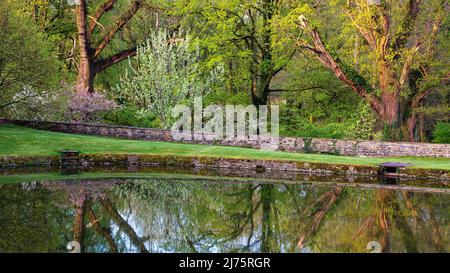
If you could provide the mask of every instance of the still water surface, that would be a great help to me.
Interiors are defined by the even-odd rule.
[[[449,252],[449,194],[387,189],[372,189],[321,184],[247,182],[243,183],[208,180],[168,179],[109,179],[103,179],[50,182],[0,183],[0,252],[67,252],[67,244],[72,241],[80,241],[82,252],[370,252],[367,248],[371,241],[372,251],[395,252]]]

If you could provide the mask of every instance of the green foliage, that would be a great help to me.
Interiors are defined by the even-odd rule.
[[[72,220],[71,213],[67,208],[63,209],[57,205],[68,200],[64,194],[58,193],[49,194],[48,190],[35,184],[31,183],[30,184],[0,185],[0,228],[2,231],[0,234],[0,252],[5,253],[23,252],[26,253],[46,253],[51,249],[54,251],[65,251],[65,241],[71,230],[71,226],[66,223]]]
[[[348,76],[350,80],[358,86],[363,88],[367,91],[369,92],[373,92],[373,90],[372,86],[369,85],[364,77],[353,68],[347,64],[340,62],[339,62],[346,76],[347,75]]]
[[[225,64],[226,88],[229,92],[245,92],[254,96],[254,103],[266,103],[267,91],[267,82],[271,80],[278,69],[282,68],[288,63],[297,50],[293,36],[300,32],[294,23],[295,13],[291,13],[295,10],[302,13],[307,9],[303,4],[295,5],[289,4],[285,1],[237,0],[210,1],[194,0],[177,0],[172,7],[171,11],[182,18],[181,22],[186,29],[191,29],[194,37],[199,38],[200,47],[205,53],[205,58],[202,65],[209,66],[217,62]]]
[[[280,125],[280,134],[283,135],[309,137],[330,138],[344,138],[348,130],[348,126],[352,121],[355,106],[359,103],[360,99],[348,88],[340,83],[331,73],[309,58],[295,58],[283,74],[283,79],[272,84],[274,89],[286,90],[279,94],[281,100]]]
[[[399,141],[399,140],[403,139],[403,133],[398,123],[390,124],[385,123],[381,132],[381,140],[386,141]]]
[[[184,37],[178,33],[172,35],[165,31],[160,31],[153,34],[146,44],[138,48],[136,59],[136,63],[130,62],[130,66],[121,80],[116,89],[119,98],[124,100],[129,104],[139,107],[142,112],[150,115],[157,116],[161,122],[162,128],[169,128],[172,123],[171,111],[174,106],[178,104],[192,104],[195,96],[204,96],[210,93],[221,80],[222,76],[222,70],[220,65],[216,67],[208,73],[202,74],[199,69],[198,62],[200,55],[198,48],[191,41],[188,37]]]
[[[433,142],[436,143],[443,143],[450,144],[450,123],[441,122],[437,124],[433,133]]]
[[[12,115],[10,107],[15,104],[24,102],[32,98],[42,96],[46,93],[50,92],[57,84],[57,73],[58,63],[54,49],[49,41],[40,33],[35,25],[27,18],[19,16],[6,1],[1,1],[0,4],[0,104],[0,111],[3,115],[10,116]]]
[[[137,107],[122,107],[122,108],[110,111],[106,113],[103,117],[103,122],[107,124],[114,125],[118,125],[138,127],[147,128],[159,128],[162,126],[159,120],[154,116],[143,113],[141,113]]]
[[[355,113],[352,117],[348,127],[346,129],[345,137],[349,139],[356,139],[365,140],[370,139],[377,140],[381,140],[380,134],[376,133],[374,130],[377,121],[376,117],[370,107],[366,102],[361,102],[358,107],[357,111]]]
[[[98,58],[104,58],[136,44],[140,45],[138,56],[100,73],[96,79],[96,89],[108,90],[125,107],[105,114],[105,122],[112,124],[167,128],[170,123],[170,110],[176,103],[190,104],[194,94],[208,94],[203,100],[204,104],[247,104],[265,101],[262,91],[269,93],[271,103],[281,105],[281,134],[312,137],[398,140],[401,135],[399,128],[389,125],[379,132],[374,132],[375,118],[369,106],[360,104],[361,99],[348,87],[300,46],[313,41],[299,26],[298,17],[303,14],[319,32],[329,52],[340,65],[347,78],[376,97],[383,91],[380,85],[380,68],[388,67],[396,79],[388,82],[387,90],[391,90],[409,57],[413,57],[411,74],[400,92],[401,116],[407,118],[409,113],[425,113],[425,122],[445,120],[448,110],[447,99],[448,89],[441,81],[448,73],[448,63],[450,48],[448,29],[450,25],[450,16],[440,0],[422,1],[417,19],[404,21],[409,1],[383,1],[391,19],[389,41],[408,38],[405,48],[398,50],[395,45],[389,46],[385,55],[372,49],[356,26],[382,33],[380,9],[367,7],[366,1],[331,0],[327,1],[253,0],[155,0],[149,1],[118,34]],[[1,0],[0,8],[0,115],[13,118],[64,119],[63,108],[70,96],[61,88],[55,88],[59,82],[73,84],[77,68],[77,36],[73,7],[61,0]],[[130,0],[118,0],[111,11],[103,15],[90,39],[95,46],[128,5]],[[444,99],[427,100],[419,107],[408,109],[407,105],[418,93],[433,89],[434,93],[441,92]],[[91,16],[104,0],[90,0],[87,7]],[[439,17],[443,20],[437,35],[433,37],[433,25]],[[421,135],[428,135],[433,124],[421,124]],[[417,41],[421,42],[421,49],[416,53],[410,48]],[[387,66],[379,65],[382,59]]]
[[[73,11],[73,6],[68,6],[68,1],[54,0],[25,0],[21,1],[13,0],[3,0],[9,3],[11,9],[15,10],[17,15],[27,20],[28,25],[44,36],[47,41],[51,43],[58,56],[60,73],[65,72],[61,75],[65,80],[73,79],[73,75],[68,72],[75,72],[76,64],[75,56],[76,52],[74,42],[77,34]],[[99,0],[92,0],[88,2],[94,2]]]
[[[203,102],[204,102],[205,106],[212,105],[210,104],[229,105],[246,105],[251,104],[251,98],[248,93],[243,92],[231,93],[231,94],[227,91],[218,89],[220,90],[213,92],[206,97]]]
[[[347,128],[347,124],[343,123],[326,123],[321,125],[312,123],[304,119],[298,117],[294,120],[292,120],[283,115],[280,118],[280,134],[286,136],[308,137],[313,138],[326,138],[339,139],[344,138]]]

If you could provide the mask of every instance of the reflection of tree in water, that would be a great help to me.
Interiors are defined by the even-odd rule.
[[[297,232],[299,227],[298,222],[303,222],[305,231],[301,241],[305,241],[307,237],[314,236],[326,214],[337,200],[342,189],[338,188],[305,188],[308,194],[299,194],[298,186],[289,186],[276,184],[258,184],[252,183],[242,184],[204,183],[183,181],[169,182],[165,181],[150,183],[144,181],[136,183],[119,186],[119,192],[131,201],[142,226],[152,228],[146,231],[146,237],[157,241],[158,246],[165,245],[170,247],[165,251],[200,251],[243,252],[247,251],[258,252],[269,252],[294,251],[299,240]],[[164,243],[163,238],[162,234],[166,235]]]
[[[445,212],[448,208],[448,200],[446,196],[439,196],[443,202],[439,210],[443,215],[438,218],[432,214],[432,207],[440,207],[433,203],[433,199],[436,199],[436,195],[427,193],[412,193],[379,189],[377,190],[352,192],[351,194],[362,197],[357,204],[348,204],[357,198],[346,198],[349,202],[343,205],[334,217],[330,219],[323,233],[334,233],[337,239],[326,242],[326,238],[321,238],[321,244],[337,251],[362,252],[367,242],[375,240],[380,243],[382,252],[446,252],[443,240],[439,240],[442,231],[448,232],[447,223],[448,216]],[[344,214],[351,214],[345,210],[358,211],[358,217],[346,217],[349,222],[345,225],[339,225],[335,219],[339,219]]]
[[[222,196],[210,201],[205,200],[196,190],[190,200],[192,204],[210,206],[221,208],[207,218],[212,226],[218,226],[216,230],[205,230],[197,223],[191,225],[194,231],[189,233],[209,238],[216,237],[221,239],[214,245],[221,251],[295,251],[295,245],[302,247],[309,245],[316,251],[343,251],[364,252],[369,241],[375,240],[381,243],[382,251],[405,251],[409,252],[426,251],[445,251],[445,243],[432,243],[426,238],[415,238],[425,236],[433,230],[433,238],[443,238],[439,231],[447,228],[438,224],[446,221],[447,217],[445,213],[438,218],[434,217],[428,212],[429,208],[437,208],[430,201],[429,197],[437,198],[435,194],[407,193],[413,197],[417,207],[423,208],[423,213],[419,217],[431,220],[421,221],[431,226],[415,229],[410,228],[411,210],[406,204],[405,200],[400,198],[404,191],[345,189],[338,187],[306,187],[306,196],[299,195],[299,186],[257,184],[228,186],[224,195],[220,195],[214,187],[203,191],[210,196]],[[440,212],[445,212],[448,205],[446,196],[440,196],[441,204]],[[366,236],[354,235],[362,232],[361,228],[354,223],[362,222],[367,232]],[[346,226],[347,222],[352,222],[353,226],[346,230],[338,228]],[[189,214],[186,221],[196,219],[197,215]],[[322,229],[322,226],[334,226],[335,230]],[[356,244],[352,242],[359,237],[365,239]],[[353,202],[362,196],[367,196],[355,204]],[[331,243],[320,241],[326,237]],[[344,244],[348,245],[344,248],[334,248]]]
[[[448,235],[448,199],[441,195],[385,190],[366,190],[338,187],[252,183],[231,183],[204,181],[139,179],[125,180],[109,180],[49,183],[38,184],[34,187],[23,188],[19,185],[0,185],[0,215],[1,219],[0,250],[21,251],[63,251],[68,242],[74,240],[81,242],[83,251],[91,252],[293,252],[308,249],[314,251],[364,252],[367,241],[379,241],[383,251],[431,251],[445,252]]]
[[[339,199],[342,192],[342,188],[336,187],[330,191],[326,192],[321,195],[315,200],[305,208],[303,215],[308,218],[312,218],[306,226],[306,228],[300,236],[297,245],[300,250],[304,248],[308,238],[312,237],[316,234],[319,229],[322,222],[327,214],[331,209],[336,204]]]
[[[70,210],[60,205],[65,201],[62,196],[49,191],[38,184],[28,187],[30,184],[4,184],[0,186],[0,252],[35,252],[64,251],[66,246],[65,242],[69,239],[67,235],[72,225],[66,221],[72,216]]]
[[[83,181],[76,183],[71,182],[67,183],[63,182],[56,184],[47,185],[49,187],[63,190],[69,194],[69,201],[73,204],[75,213],[73,225],[73,241],[80,243],[82,252],[86,245],[91,245],[86,240],[85,230],[87,226],[93,229],[97,236],[106,242],[110,252],[118,252],[119,248],[112,234],[112,226],[116,224],[118,231],[118,235],[121,232],[125,233],[131,243],[137,248],[139,252],[144,253],[148,252],[141,239],[130,225],[121,215],[110,201],[107,194],[111,187],[120,182],[113,180],[107,181]],[[106,220],[102,220],[97,214],[102,215]],[[125,250],[125,245],[122,244],[121,250]],[[99,211],[97,213],[93,210]]]
[[[448,227],[448,205],[448,201],[444,199],[443,201],[437,198],[436,195],[430,194],[426,194],[422,195],[418,198],[412,194],[407,192],[403,192],[397,195],[399,205],[404,203],[404,210],[410,212],[410,218],[412,218],[413,228],[415,230],[421,230],[425,240],[429,242],[434,248],[428,251],[446,252],[445,244],[443,237],[448,238],[448,236],[442,236],[443,232],[448,233],[448,228],[442,228],[437,221],[443,222],[443,227]],[[445,213],[442,215],[436,215],[435,210],[437,207],[440,211]],[[424,201],[420,200],[424,198]],[[446,219],[443,221],[440,219]]]

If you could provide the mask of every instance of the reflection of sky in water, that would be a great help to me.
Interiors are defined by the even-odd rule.
[[[64,251],[66,243],[71,240],[74,219],[73,206],[65,196],[83,191],[100,224],[111,236],[119,251],[126,252],[140,252],[139,248],[127,233],[103,210],[98,198],[108,198],[114,208],[141,240],[149,252],[298,252],[302,253],[319,252],[367,252],[367,242],[378,241],[385,252],[448,252],[449,227],[448,222],[449,195],[380,189],[339,188],[335,186],[328,186],[243,183],[224,183],[189,181],[160,181],[139,179],[104,189],[104,197],[89,197],[89,187],[96,187],[95,183],[75,192],[71,185],[55,188],[38,183],[6,184],[0,186],[0,216],[1,220],[0,251],[18,251],[22,252],[45,251]],[[84,249],[90,252],[107,252],[111,248],[105,239],[92,225],[87,225],[84,234]],[[43,233],[49,235],[47,249],[34,238]],[[15,196],[14,200],[8,201],[8,196]],[[36,235],[30,228],[31,224],[36,231]]]

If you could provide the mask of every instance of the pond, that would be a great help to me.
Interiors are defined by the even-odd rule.
[[[449,207],[450,197],[448,188],[406,187],[370,183],[365,186],[357,184],[293,181],[270,181],[260,178],[243,180],[185,177],[173,178],[160,176],[128,178],[100,177],[95,178],[81,178],[52,181],[27,179],[0,182],[0,252],[68,252],[68,246],[78,251],[74,242],[81,242],[79,250],[83,252],[235,252],[371,252],[447,252],[449,248]]]

